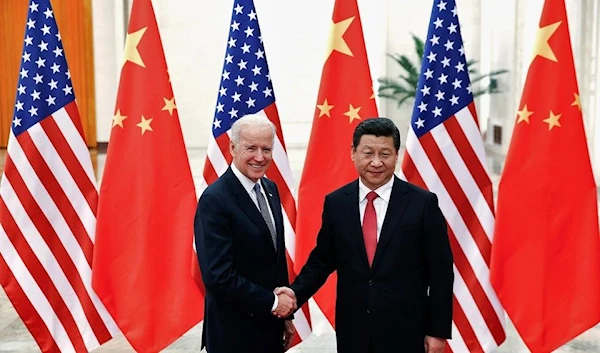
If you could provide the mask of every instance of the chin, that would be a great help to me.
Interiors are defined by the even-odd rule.
[[[379,176],[377,177],[373,177],[367,180],[373,184],[378,184],[383,182],[385,178],[383,176]]]
[[[266,173],[262,172],[256,172],[252,174],[252,178],[257,180],[263,177]]]
[[[368,180],[368,181],[372,187],[373,185],[374,189],[375,189],[385,184],[385,178],[381,177],[383,178],[372,179]]]

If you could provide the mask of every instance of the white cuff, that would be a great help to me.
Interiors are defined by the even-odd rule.
[[[278,305],[278,296],[274,294],[274,302],[272,307],[271,312],[274,312],[276,309]]]

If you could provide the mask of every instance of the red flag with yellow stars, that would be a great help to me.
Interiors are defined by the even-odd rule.
[[[350,157],[353,131],[358,123],[364,119],[378,116],[357,1],[353,0],[335,0],[329,44],[323,69],[312,129],[298,194],[296,254],[295,269],[299,272],[316,244],[316,237],[321,224],[321,217],[325,195],[353,180],[358,176]],[[331,324],[334,325],[335,302],[337,277],[334,273],[314,297],[317,303]]]
[[[499,187],[497,214],[491,264],[491,281],[505,309],[525,343],[532,352],[550,352],[564,344],[600,321],[600,245],[596,188],[589,158],[573,59],[564,0],[546,0],[539,25],[536,42],[521,100],[513,135]]]
[[[204,299],[191,274],[190,267],[196,259],[193,253],[193,221],[197,199],[159,33],[151,0],[134,0],[125,45],[125,52],[105,168],[99,194],[97,230],[93,262],[93,287],[136,352],[158,352],[174,341],[202,319]]]

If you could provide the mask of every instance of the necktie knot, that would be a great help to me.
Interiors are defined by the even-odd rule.
[[[375,199],[379,197],[377,193],[374,191],[370,191],[366,196],[367,200],[370,202],[374,201]]]
[[[261,188],[260,183],[255,183],[254,187],[253,188],[256,194],[259,194],[261,192]]]

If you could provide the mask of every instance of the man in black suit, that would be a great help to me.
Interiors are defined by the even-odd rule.
[[[234,160],[226,172],[205,190],[199,201],[194,225],[196,246],[203,280],[206,288],[205,311],[202,339],[208,353],[280,353],[287,349],[294,331],[291,322],[282,318],[288,317],[295,308],[293,299],[286,295],[273,293],[275,287],[289,285],[285,252],[283,217],[279,195],[276,184],[264,177],[272,160],[275,127],[266,117],[250,114],[232,124],[230,150]]]
[[[453,287],[453,259],[448,238],[445,220],[439,208],[436,195],[399,179],[393,175],[397,163],[400,138],[398,130],[391,120],[384,118],[363,120],[356,128],[353,137],[351,155],[360,178],[326,196],[317,244],[299,275],[290,288],[277,289],[276,293],[286,293],[297,298],[297,306],[303,305],[320,287],[335,269],[338,275],[336,309],[337,348],[339,353],[387,353],[391,352],[414,353],[442,353],[451,334]]]

